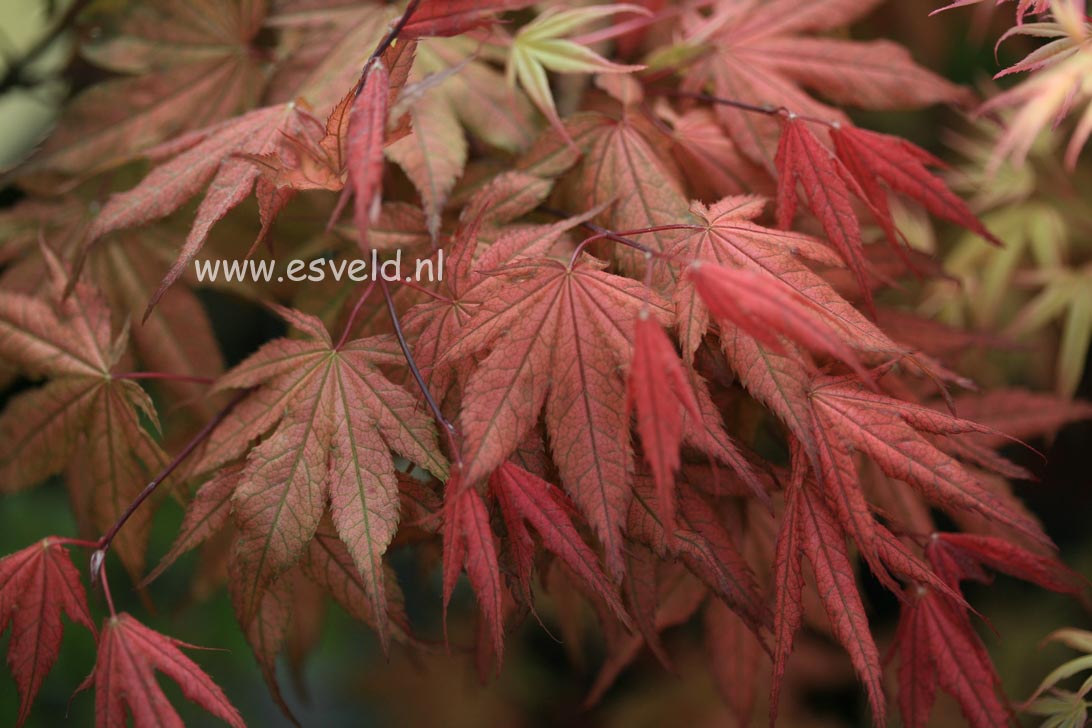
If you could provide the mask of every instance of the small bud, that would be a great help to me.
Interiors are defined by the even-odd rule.
[[[91,554],[90,561],[90,577],[92,586],[97,586],[99,582],[99,578],[105,557],[105,551],[102,549],[98,549]]]

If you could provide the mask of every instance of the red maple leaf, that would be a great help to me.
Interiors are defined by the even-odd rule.
[[[926,588],[919,588],[903,606],[896,634],[895,650],[901,655],[898,674],[900,711],[907,728],[924,728],[934,701],[937,687],[941,687],[957,700],[969,725],[975,728],[984,728],[1007,725],[1011,718],[1009,710],[996,694],[1000,683],[988,654],[974,630],[966,614],[953,607],[948,599]]]
[[[377,365],[400,360],[389,337],[376,337],[334,344],[319,319],[287,309],[278,309],[282,316],[309,338],[274,340],[229,372],[218,383],[221,388],[257,388],[212,433],[211,444],[194,467],[196,472],[207,472],[245,454],[254,438],[273,430],[261,445],[249,450],[247,463],[232,492],[232,511],[241,536],[233,555],[242,579],[239,620],[248,625],[260,607],[262,596],[277,577],[299,560],[328,507],[335,525],[366,581],[382,643],[388,642],[387,606],[382,556],[394,536],[399,517],[397,480],[391,453],[392,449],[442,476],[447,466],[438,452],[433,425],[419,409],[415,397],[380,374]],[[220,504],[230,485],[210,491],[210,502]],[[202,497],[191,508],[209,509]]]
[[[904,350],[845,299],[819,274],[812,270],[809,264],[831,267],[843,266],[841,258],[825,244],[814,238],[797,232],[767,228],[755,222],[766,206],[766,199],[755,196],[732,196],[710,205],[693,204],[690,212],[702,221],[692,229],[675,234],[679,237],[667,248],[668,255],[696,259],[742,270],[757,275],[774,286],[791,288],[811,305],[809,315],[833,331],[832,340],[825,345],[828,350],[843,343],[868,361],[877,363]],[[674,301],[677,309],[678,331],[687,361],[691,360],[709,326],[708,310],[701,302],[690,280],[684,276],[675,286]]]
[[[193,646],[153,631],[125,613],[108,618],[103,625],[95,668],[80,689],[94,684],[96,697],[95,706],[97,728],[124,728],[131,715],[135,726],[168,726],[182,728],[184,724],[157,683],[155,672],[160,671],[177,683],[185,697],[236,728],[243,728],[244,722],[222,691],[200,668],[178,648]]]
[[[420,36],[453,36],[478,28],[487,27],[494,19],[494,14],[510,10],[516,10],[533,4],[533,0],[422,0],[403,28],[402,35],[408,38]]]
[[[367,239],[368,227],[378,218],[384,162],[383,148],[389,109],[391,82],[389,73],[382,60],[378,59],[365,70],[365,81],[353,101],[349,115],[346,151],[346,164],[348,172],[348,179],[343,196],[351,193],[354,197],[354,223],[358,232],[360,248],[365,251],[370,249]],[[333,215],[333,220],[337,218],[340,211],[340,202]]]
[[[18,394],[0,417],[0,489],[14,491],[35,485],[49,476],[68,470],[67,484],[74,500],[86,504],[80,515],[84,524],[94,529],[108,529],[166,458],[151,433],[141,422],[146,418],[158,430],[158,418],[149,395],[135,382],[114,375],[125,350],[128,330],[112,337],[109,307],[95,288],[78,284],[70,298],[61,294],[70,280],[53,253],[42,249],[50,278],[44,298],[0,291],[0,353],[8,364],[32,377],[49,379],[43,386]],[[121,533],[115,548],[132,574],[143,568],[144,551],[151,524],[150,513],[145,510],[134,518],[130,528]]]
[[[885,704],[879,655],[871,634],[845,543],[845,535],[823,497],[804,481],[795,482],[789,494],[778,549],[778,606],[777,627],[778,643],[773,689],[773,701],[777,698],[785,657],[791,647],[792,636],[800,622],[802,578],[798,561],[803,554],[810,562],[818,588],[818,593],[835,635],[846,649],[867,692],[875,723],[882,725],[885,719]]]
[[[906,140],[848,125],[839,125],[831,129],[830,134],[838,157],[850,172],[875,210],[879,211],[880,222],[890,227],[890,212],[885,191],[880,185],[881,181],[889,188],[917,201],[934,215],[958,224],[996,244],[1002,245],[982,224],[965,203],[949,189],[942,179],[929,172],[926,166],[943,167],[944,163],[929,153]],[[893,245],[898,245],[898,240],[891,240]]]
[[[79,575],[62,543],[50,537],[0,559],[0,634],[12,625],[12,634],[8,648],[8,663],[14,675],[20,698],[19,710],[16,725],[21,726],[28,718],[33,701],[59,653],[63,635],[62,614],[95,632],[87,606],[85,593]]]
[[[632,460],[626,413],[614,403],[625,401],[625,382],[621,373],[632,357],[632,331],[638,311],[650,301],[655,316],[666,317],[662,304],[635,281],[601,271],[601,264],[584,261],[571,268],[553,259],[519,260],[487,279],[474,290],[480,304],[461,337],[443,356],[452,361],[488,348],[490,352],[468,379],[461,419],[466,482],[472,483],[485,477],[504,462],[530,430],[545,406],[547,431],[563,485],[573,497],[606,548],[608,565],[615,575],[622,574],[621,530],[630,497],[627,474]]]
[[[531,525],[539,535],[545,548],[558,556],[575,575],[625,624],[629,620],[616,594],[614,587],[603,573],[597,554],[583,541],[572,520],[574,510],[560,490],[510,461],[496,470],[490,478],[490,491],[497,500],[513,546],[517,553],[518,578],[524,591],[528,593],[533,544],[525,524]]]
[[[845,482],[838,511],[843,522],[856,524],[850,529],[866,552],[871,541],[871,517],[858,510],[864,499],[850,498],[858,487],[847,445],[867,454],[885,473],[918,489],[927,499],[946,508],[972,510],[1046,545],[1051,543],[1037,524],[1021,513],[1013,511],[981,485],[972,472],[924,437],[923,433],[943,435],[988,432],[990,428],[924,407],[868,391],[859,384],[843,377],[821,379],[812,387],[811,396],[816,419],[815,436],[819,444],[823,479],[827,482]]]

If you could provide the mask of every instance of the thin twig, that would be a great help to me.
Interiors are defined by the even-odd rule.
[[[457,469],[462,470],[462,460],[455,426],[444,416],[438,404],[432,395],[416,363],[404,334],[395,308],[394,303],[385,279],[379,276],[380,284],[391,320],[395,335],[405,358],[409,369],[436,421],[444,431]]]
[[[238,391],[229,402],[212,418],[204,426],[168,464],[151,480],[99,540],[97,554],[105,555],[116,535],[133,514],[154,492],[182,463],[212,432],[243,399],[249,394],[250,389]]]
[[[784,116],[831,127],[838,127],[840,122],[796,113],[783,106],[777,106],[769,104],[759,105],[700,92],[690,92],[671,89],[657,89],[654,94],[682,98],[686,98],[734,108],[745,111],[772,116]]]
[[[402,15],[378,44],[363,66],[361,73],[354,92],[354,97],[359,95],[363,89],[368,73],[373,65],[395,41],[419,5],[421,0],[410,0]]]

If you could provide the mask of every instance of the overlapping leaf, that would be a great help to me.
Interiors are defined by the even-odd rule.
[[[467,482],[474,482],[487,476],[507,459],[537,420],[544,407],[551,449],[565,489],[571,494],[606,548],[608,564],[615,575],[621,575],[621,530],[629,500],[628,473],[632,459],[625,413],[617,404],[625,399],[625,383],[621,372],[632,356],[632,332],[638,310],[650,299],[654,316],[667,318],[661,303],[635,281],[606,273],[599,264],[584,261],[571,268],[553,259],[529,259],[515,262],[499,274],[487,278],[475,291],[481,303],[461,338],[443,356],[452,361],[486,349],[490,352],[468,379],[460,420]]]
[[[484,2],[480,0],[433,0],[429,2],[423,2],[410,18],[403,30],[405,37],[430,36],[444,36],[457,35],[486,25],[495,20],[496,13],[519,9],[532,4],[530,0],[490,0]]]
[[[857,383],[844,378],[828,378],[816,382],[811,391],[811,398],[821,431],[838,433],[840,442],[826,438],[831,453],[841,453],[846,445],[868,454],[884,472],[917,488],[931,501],[947,508],[972,510],[1016,530],[1041,543],[1050,544],[1038,525],[1022,514],[1009,509],[978,482],[973,473],[924,438],[922,432],[944,435],[989,431],[986,427],[923,407],[869,392]],[[826,468],[825,478],[829,478],[836,465],[832,462]]]
[[[615,231],[634,230],[686,222],[688,206],[680,183],[681,175],[665,149],[666,138],[639,115],[628,114],[617,120],[598,114],[589,114],[570,121],[567,126],[574,141],[584,154],[576,171],[578,181],[572,193],[573,200],[581,206],[613,203],[607,212],[600,216],[600,223]],[[667,232],[655,232],[642,237],[642,242],[662,251],[674,237]],[[632,270],[640,270],[643,263],[638,252],[622,247],[615,254]]]
[[[318,318],[282,309],[282,314],[309,338],[274,340],[219,380],[219,388],[257,388],[215,431],[211,440],[219,446],[205,453],[199,470],[245,453],[251,440],[276,427],[262,443],[249,451],[241,481],[232,494],[233,510],[241,538],[234,554],[242,580],[239,603],[241,621],[247,625],[258,611],[263,595],[278,576],[299,560],[314,535],[328,503],[333,522],[363,576],[382,640],[388,640],[386,591],[382,557],[398,525],[399,502],[392,450],[436,474],[445,474],[446,465],[436,446],[434,427],[411,394],[386,379],[377,366],[397,360],[388,338],[361,339],[335,347]]]
[[[94,205],[81,195],[74,195],[46,205],[36,199],[28,199],[6,211],[0,218],[0,227],[6,240],[5,257],[9,264],[0,279],[3,290],[31,295],[49,283],[48,266],[38,244],[40,234],[60,259],[67,259],[77,254],[84,233],[93,219]],[[217,376],[222,370],[222,361],[208,315],[193,292],[185,287],[176,287],[143,324],[131,330],[132,348],[136,359],[146,370],[195,377]],[[163,269],[173,260],[174,244],[169,228],[155,226],[144,230],[111,236],[91,251],[85,267],[88,282],[99,288],[114,312],[139,316],[161,280]],[[207,403],[192,398],[200,391],[193,383],[166,381],[162,384],[194,409],[207,409]]]
[[[845,543],[845,535],[822,496],[813,492],[806,483],[797,483],[789,495],[779,545],[778,605],[785,611],[778,616],[779,627],[778,666],[782,665],[801,613],[801,581],[799,561],[801,555],[806,555],[815,577],[819,595],[836,636],[846,649],[867,692],[875,723],[884,724],[885,708],[879,655],[871,634]],[[775,676],[774,699],[780,676],[780,667]],[[790,550],[795,543],[801,549],[794,554]],[[785,529],[795,529],[796,533],[786,533]]]
[[[496,546],[486,507],[479,493],[456,477],[448,481],[445,488],[443,540],[443,595],[446,635],[446,612],[459,574],[465,569],[476,594],[491,646],[499,666],[503,652],[503,589],[500,578]]]
[[[789,287],[809,303],[813,316],[832,332],[834,338],[826,346],[833,347],[845,344],[872,362],[899,353],[902,349],[831,287],[823,278],[808,267],[808,261],[827,266],[841,266],[840,259],[826,246],[816,239],[794,232],[766,228],[754,222],[765,206],[763,198],[743,196],[726,198],[708,207],[698,204],[692,205],[691,212],[702,222],[692,230],[678,233],[666,251],[673,256],[683,256],[753,273],[772,286]],[[709,327],[708,309],[701,301],[691,281],[685,277],[676,285],[674,299],[678,314],[678,330],[684,353],[690,361]]]
[[[904,48],[885,40],[862,42],[801,34],[827,31],[857,20],[879,4],[879,0],[818,0],[803,7],[788,0],[777,0],[765,3],[730,2],[723,13],[688,18],[685,39],[690,45],[708,44],[712,51],[698,66],[698,73],[686,77],[689,87],[709,85],[717,95],[758,105],[767,105],[833,121],[847,121],[843,113],[812,98],[801,89],[813,90],[830,101],[878,109],[912,108],[931,103],[960,101],[967,97],[962,90],[914,63]],[[717,107],[717,114],[743,153],[771,167],[778,126],[772,120],[725,105]]]
[[[150,398],[134,381],[114,378],[111,372],[125,351],[126,333],[111,341],[109,308],[95,290],[80,284],[69,299],[59,298],[67,282],[59,263],[47,252],[53,301],[5,291],[0,292],[0,355],[30,376],[48,378],[47,384],[16,396],[0,417],[0,474],[5,491],[27,488],[68,468],[70,491],[88,530],[103,531],[111,525],[166,459],[144,422],[159,427]],[[141,571],[151,514],[146,509],[136,514],[127,529],[120,533],[114,547],[133,574]]]
[[[958,612],[947,599],[925,588],[920,588],[903,607],[896,636],[896,648],[900,654],[899,677],[899,704],[904,723],[910,728],[925,727],[939,686],[958,700],[964,717],[972,728],[1005,725],[1010,722],[1010,711],[997,695],[999,680],[984,646],[974,631],[965,613]]]
[[[490,490],[500,506],[501,513],[514,548],[533,547],[525,525],[531,525],[538,534],[545,548],[558,556],[611,610],[624,623],[628,618],[615,593],[613,586],[603,572],[597,555],[583,540],[572,521],[572,508],[558,489],[510,461],[496,470],[490,480]],[[517,575],[529,593],[530,562],[521,555],[516,560],[522,571]]]
[[[867,198],[860,185],[841,161],[825,148],[803,121],[790,116],[783,124],[774,162],[778,173],[777,211],[778,226],[785,229],[791,228],[797,205],[797,186],[801,189],[809,207],[819,221],[828,240],[851,270],[867,302],[871,307],[871,293],[859,221],[853,208],[851,195],[863,200]]]
[[[880,185],[881,181],[892,190],[918,201],[932,214],[956,223],[998,245],[1000,241],[987,230],[964,202],[948,188],[943,180],[930,172],[926,166],[943,167],[943,162],[919,147],[903,139],[846,125],[839,125],[831,130],[830,135],[839,158],[860,186],[872,207],[880,213],[881,222],[890,226],[891,215],[885,192]]]
[[[674,533],[669,534],[658,519],[659,507],[654,486],[647,478],[637,477],[634,484],[635,496],[631,503],[627,520],[627,534],[634,540],[647,545],[660,557],[670,556],[679,560],[701,581],[742,618],[750,630],[762,639],[770,620],[768,609],[754,574],[730,535],[725,529],[714,509],[692,487],[680,488],[679,516]]]
[[[160,163],[137,187],[111,197],[88,231],[87,246],[113,231],[144,224],[171,214],[206,187],[207,191],[199,206],[192,226],[179,255],[148,303],[150,310],[170,285],[180,277],[204,244],[213,225],[249,196],[261,173],[261,168],[241,155],[265,155],[276,151],[282,143],[284,135],[298,136],[304,133],[305,118],[294,102],[255,110],[213,126],[185,135],[150,150],[147,156]]]
[[[512,40],[507,68],[509,83],[514,85],[516,79],[539,109],[560,132],[565,133],[555,105],[546,70],[564,73],[622,73],[640,70],[642,66],[620,64],[604,58],[590,49],[566,38],[573,31],[597,19],[627,12],[645,12],[639,5],[612,4],[563,9],[550,7],[521,28]]]
[[[626,405],[627,413],[636,409],[638,432],[657,487],[661,521],[669,534],[674,532],[675,499],[673,489],[675,476],[680,464],[680,449],[684,432],[684,420],[688,415],[695,423],[701,420],[698,404],[686,374],[673,346],[658,323],[642,313],[638,316],[634,340],[634,358],[628,370]]]

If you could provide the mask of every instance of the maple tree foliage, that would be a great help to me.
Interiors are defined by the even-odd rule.
[[[1003,726],[1011,713],[962,584],[1000,572],[1079,599],[1085,588],[1011,485],[1032,475],[997,451],[1092,416],[1089,404],[1017,389],[978,390],[951,352],[983,340],[897,307],[901,281],[942,278],[933,259],[911,246],[899,213],[908,205],[995,246],[1007,246],[939,174],[945,162],[908,140],[857,125],[844,107],[887,110],[972,102],[975,95],[924,68],[892,40],[853,41],[842,30],[880,4],[879,0],[656,2],[593,5],[517,0],[412,0],[408,3],[332,0],[125,3],[79,52],[111,76],[76,95],[41,148],[7,177],[25,196],[0,218],[0,374],[29,382],[0,411],[0,492],[15,492],[63,475],[79,534],[48,537],[0,560],[0,631],[12,627],[7,659],[18,690],[20,726],[61,649],[63,615],[94,633],[98,657],[90,677],[98,726],[183,724],[155,676],[167,675],[190,701],[233,727],[244,719],[180,643],[116,608],[109,581],[113,554],[150,600],[157,579],[189,551],[200,550],[210,588],[224,588],[275,702],[295,721],[277,680],[278,656],[308,651],[328,600],[373,629],[384,654],[440,650],[408,616],[403,555],[434,576],[446,650],[471,653],[483,679],[503,665],[506,638],[531,614],[578,646],[584,604],[596,617],[606,654],[586,701],[594,705],[646,647],[668,669],[676,666],[665,630],[690,622],[704,635],[709,672],[735,719],[750,722],[763,672],[774,724],[805,632],[825,633],[843,648],[877,726],[897,707],[906,726],[926,726],[938,689],[951,694],[971,726]],[[343,269],[352,261],[403,261],[442,277],[319,281],[197,281],[194,261],[293,256]],[[258,303],[288,328],[228,366],[210,314],[195,293],[203,284]],[[861,571],[895,595],[899,612],[891,683]],[[148,570],[149,533],[165,492],[185,508],[172,547]],[[1057,2],[1019,2],[1017,16],[1053,11],[1047,37],[1085,38],[1088,31]],[[105,615],[98,630],[71,550],[86,550]],[[447,619],[462,621],[462,575],[478,604],[472,649]],[[1022,116],[1012,135],[1047,122]],[[99,24],[101,8],[90,7],[79,22]],[[997,153],[1023,149],[1010,134]],[[995,107],[1024,98],[1008,91]]]

